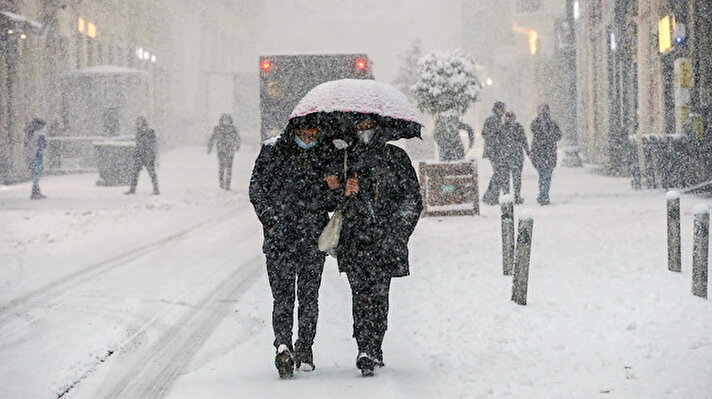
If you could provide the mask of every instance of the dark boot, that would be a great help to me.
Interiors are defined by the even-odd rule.
[[[275,360],[275,365],[278,371],[280,378],[285,379],[293,377],[294,365],[294,359],[292,353],[291,345],[284,344],[280,344],[277,349]]]
[[[313,359],[313,354],[311,346],[296,345],[294,354],[295,368],[302,371],[314,371],[315,367]],[[305,368],[299,368],[304,364]]]
[[[371,356],[364,352],[360,352],[357,358],[356,364],[357,368],[361,370],[363,376],[371,376],[374,374],[374,370],[376,363]]]
[[[45,199],[46,198],[45,196],[41,194],[40,189],[38,185],[33,185],[30,199],[35,200],[41,199]]]

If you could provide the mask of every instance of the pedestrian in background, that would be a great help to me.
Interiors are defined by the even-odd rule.
[[[557,124],[550,116],[549,106],[545,103],[537,107],[538,116],[531,124],[532,142],[530,158],[539,175],[539,194],[537,200],[540,205],[550,205],[550,190],[553,171],[557,163],[557,143],[562,137],[561,132]]]
[[[443,162],[452,161],[459,161],[464,159],[466,151],[460,137],[460,130],[465,130],[468,134],[469,141],[468,150],[474,143],[474,131],[470,125],[460,121],[457,111],[452,110],[441,113],[436,120],[434,131],[434,137],[438,146],[439,160]]]
[[[218,176],[220,188],[229,191],[231,186],[232,169],[234,157],[234,153],[240,149],[241,140],[237,129],[230,114],[225,113],[220,118],[219,123],[214,129],[208,143],[208,154],[210,154],[214,145],[216,146],[218,158],[219,168]]]
[[[24,145],[28,167],[32,176],[32,188],[30,198],[34,200],[47,198],[40,192],[39,182],[43,169],[43,159],[44,151],[47,146],[46,134],[45,130],[46,122],[39,118],[34,118],[25,126],[25,136]]]
[[[486,119],[481,133],[484,141],[484,147],[483,158],[488,158],[492,166],[493,174],[482,199],[485,204],[492,205],[496,205],[499,200],[499,195],[505,178],[506,168],[502,160],[502,154],[501,143],[503,116],[505,112],[505,104],[500,101],[495,102],[492,110],[493,114]]]
[[[504,122],[502,129],[502,161],[506,169],[503,181],[503,190],[505,194],[509,194],[510,190],[510,177],[512,182],[515,203],[520,204],[524,203],[521,195],[522,177],[522,172],[524,160],[524,154],[529,154],[529,150],[528,143],[523,126],[516,121],[516,115],[511,111],[505,113]]]
[[[137,130],[136,131],[136,143],[134,155],[134,166],[132,172],[132,176],[130,188],[125,194],[135,194],[139,175],[142,168],[145,167],[151,179],[153,187],[153,194],[156,195],[160,194],[159,190],[158,181],[155,169],[155,165],[157,156],[157,141],[155,131],[149,128],[145,117],[139,116],[136,121]]]

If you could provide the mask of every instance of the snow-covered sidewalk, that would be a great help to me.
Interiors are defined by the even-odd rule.
[[[667,271],[664,192],[632,192],[628,179],[599,176],[590,169],[555,169],[550,207],[535,206],[536,172],[527,164],[524,175],[524,204],[514,212],[528,211],[535,217],[528,303],[524,308],[510,301],[512,279],[501,275],[499,207],[483,206],[481,217],[422,218],[411,240],[411,277],[393,280],[389,326],[384,345],[386,366],[373,378],[361,378],[354,366],[356,349],[351,336],[350,293],[345,276],[339,275],[334,260],[327,260],[320,298],[320,321],[314,350],[317,369],[312,373],[298,373],[292,381],[279,381],[273,366],[270,293],[265,272],[260,272],[242,289],[231,292],[234,308],[197,347],[187,351],[167,394],[169,398],[285,397],[334,398],[392,397],[661,398],[708,398],[712,393],[712,303],[691,295],[692,208],[699,203],[712,205],[709,199],[682,195],[682,274]],[[202,298],[254,259],[260,261],[260,228],[247,199],[247,184],[255,153],[237,155],[234,191],[226,194],[217,190],[216,162],[200,148],[182,148],[163,155],[159,173],[162,195],[153,197],[144,171],[137,197],[122,196],[122,188],[94,187],[95,175],[46,177],[41,184],[49,200],[29,202],[29,184],[0,187],[0,306],[91,266],[164,240],[170,246],[156,249],[164,258],[126,260],[132,279],[117,271],[113,277],[104,276],[69,295],[18,315],[11,331],[0,324],[0,365],[0,397],[54,397],[76,381],[66,397],[96,397],[112,392],[136,363],[131,354],[152,345],[191,312],[202,313]],[[62,358],[41,364],[50,355],[43,346],[58,336],[47,333],[70,320],[77,335],[63,342]],[[143,340],[121,347],[135,329],[160,312],[173,313],[148,329]],[[121,310],[131,317],[76,311],[80,304],[98,299],[101,307]],[[481,193],[492,173],[487,162],[479,161]],[[121,351],[101,362],[94,359],[105,354],[99,348]],[[105,283],[114,277],[121,285]],[[56,319],[46,315],[64,313]]]

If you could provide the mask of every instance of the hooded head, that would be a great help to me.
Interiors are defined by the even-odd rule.
[[[506,108],[505,103],[501,102],[502,101],[498,101],[496,102],[495,102],[492,109],[493,113],[499,116],[502,116],[505,112]]]
[[[233,120],[231,115],[227,113],[225,113],[221,115],[219,122],[220,125],[231,125],[233,124]]]
[[[136,120],[136,125],[138,129],[144,129],[148,127],[147,121],[145,117],[143,116],[138,116]]]
[[[505,113],[504,118],[504,122],[507,123],[511,123],[515,122],[516,118],[516,116],[513,112],[509,111]]]
[[[537,112],[538,116],[545,118],[547,118],[550,116],[550,112],[548,104],[542,104],[537,107]]]

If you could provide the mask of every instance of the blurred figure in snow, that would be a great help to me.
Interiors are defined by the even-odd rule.
[[[546,103],[537,107],[538,116],[531,124],[532,142],[530,158],[539,175],[539,194],[537,200],[540,205],[547,205],[551,202],[549,196],[552,174],[557,162],[557,143],[562,137],[561,132],[556,122],[550,116],[549,107]]]
[[[149,128],[145,117],[139,116],[136,121],[136,143],[134,155],[134,167],[132,172],[132,176],[130,188],[125,194],[135,194],[139,175],[142,168],[145,167],[151,179],[153,187],[153,194],[156,195],[160,194],[158,185],[158,181],[155,169],[155,165],[157,154],[157,141],[155,131]]]
[[[219,124],[215,127],[209,140],[207,153],[210,154],[214,145],[216,145],[219,164],[219,171],[218,175],[220,188],[226,190],[230,190],[234,153],[239,150],[241,141],[236,127],[230,114],[225,113],[220,118]]]
[[[459,131],[464,130],[468,132],[469,142],[468,150],[474,143],[474,131],[471,126],[459,120],[457,111],[447,111],[440,114],[436,120],[434,132],[434,137],[438,146],[439,161],[458,161],[464,159],[465,155],[465,149],[460,138]]]
[[[504,176],[502,187],[505,194],[509,194],[510,190],[510,175],[512,181],[515,203],[520,204],[524,202],[521,196],[522,174],[524,159],[524,153],[529,154],[528,144],[524,129],[522,125],[516,121],[516,117],[514,113],[510,111],[505,113],[504,122],[502,129],[502,163],[506,169]]]
[[[40,192],[39,182],[43,169],[43,154],[47,144],[45,128],[46,124],[44,120],[38,118],[34,118],[25,126],[25,136],[24,145],[28,167],[32,176],[32,189],[30,198],[34,200],[47,198]]]

